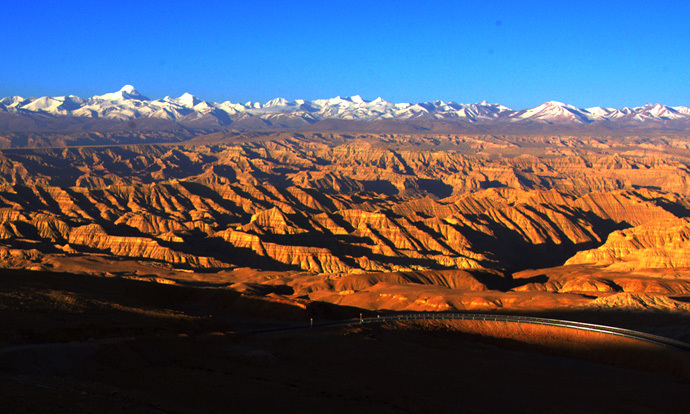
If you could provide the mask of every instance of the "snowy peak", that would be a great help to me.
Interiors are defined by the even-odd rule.
[[[349,100],[354,103],[360,104],[365,102],[361,97],[360,95],[356,95],[349,97]]]
[[[124,85],[119,91],[111,93],[107,93],[103,95],[97,95],[93,97],[93,99],[114,101],[125,100],[133,100],[148,101],[149,99],[141,94],[131,85]]]
[[[416,103],[392,103],[380,97],[368,101],[358,95],[326,99],[289,101],[283,98],[276,98],[263,104],[258,102],[234,103],[228,101],[221,103],[207,102],[187,92],[176,98],[167,96],[163,99],[151,100],[141,94],[131,85],[125,85],[119,91],[84,99],[72,95],[52,97],[26,98],[15,96],[0,99],[0,112],[24,115],[37,113],[61,116],[100,118],[119,120],[130,120],[140,118],[156,118],[205,127],[209,126],[246,125],[250,128],[263,127],[296,127],[330,119],[355,120],[367,122],[389,120],[412,121],[434,122],[442,121],[450,125],[479,125],[484,129],[499,125],[517,127],[543,124],[556,126],[577,127],[593,124],[613,128],[653,128],[690,130],[690,108],[681,106],[671,107],[658,104],[648,104],[640,107],[619,109],[606,107],[594,107],[583,109],[559,101],[549,101],[535,107],[516,111],[502,105],[485,101],[469,104],[440,100]]]
[[[515,121],[529,121],[552,124],[557,123],[564,123],[568,124],[572,123],[581,124],[591,123],[593,119],[590,113],[585,110],[580,109],[568,104],[556,101],[548,101],[534,108],[528,109],[515,113],[511,118]]]
[[[193,108],[197,105],[203,102],[202,100],[193,95],[189,93],[185,93],[178,98],[164,97],[163,101],[179,105],[186,108]]]
[[[202,102],[200,99],[193,95],[189,93],[185,93],[179,97],[178,100],[185,106],[189,107],[193,107]]]
[[[654,117],[664,119],[675,119],[682,118],[683,114],[670,107],[665,106],[660,104],[649,104],[644,106],[648,113]]]
[[[134,95],[133,94],[139,95],[138,94],[138,93],[134,87],[135,86],[129,85],[125,85],[118,91],[124,94]]]
[[[286,99],[282,98],[276,98],[268,102],[263,106],[265,107],[284,106],[285,106],[289,103],[288,102]]]

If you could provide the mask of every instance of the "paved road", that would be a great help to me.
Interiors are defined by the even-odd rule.
[[[509,315],[459,313],[408,313],[374,317],[370,317],[340,321],[315,323],[308,325],[293,326],[258,330],[247,333],[262,333],[286,330],[340,326],[381,323],[397,321],[458,320],[475,320],[533,324],[568,328],[614,335],[642,341],[690,353],[690,344],[680,341],[660,336],[628,329],[602,325],[557,319]]]

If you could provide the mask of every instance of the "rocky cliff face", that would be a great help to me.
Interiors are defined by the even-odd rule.
[[[654,268],[677,268],[690,267],[690,218],[673,218],[664,220],[653,220],[632,228],[611,233],[604,244],[596,249],[579,252],[565,263],[566,265],[583,264],[589,264],[605,266],[613,270],[628,270]]]

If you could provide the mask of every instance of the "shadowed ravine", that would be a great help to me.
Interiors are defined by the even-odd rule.
[[[520,316],[600,324],[690,343],[690,161],[687,140],[680,136],[546,136],[320,133],[197,133],[191,141],[119,146],[114,132],[90,136],[95,146],[7,149],[0,152],[0,314],[4,323],[0,339],[0,383],[5,395],[25,396],[40,412],[51,398],[65,412],[75,405],[89,411],[189,412],[199,408],[210,412],[278,410],[297,395],[304,400],[286,411],[331,410],[336,399],[346,412],[362,409],[452,412],[464,400],[471,411],[506,408],[467,395],[493,399],[474,377],[502,385],[519,411],[529,411],[530,401],[546,399],[554,410],[633,407],[675,412],[687,388],[687,357],[673,350],[604,332],[512,322]],[[327,329],[283,330],[289,326],[326,325],[360,316],[430,315],[431,320],[337,325]],[[590,387],[591,377],[630,387],[612,399]],[[546,397],[553,384],[546,378],[563,377],[563,366],[568,366],[564,400]],[[59,146],[64,137],[36,132],[28,141]],[[433,319],[452,314],[490,314],[491,321]],[[458,380],[448,368],[471,373]],[[164,139],[170,132],[151,135],[151,143]],[[526,392],[517,377],[535,385]],[[245,333],[258,330],[272,333],[254,336]],[[651,392],[668,398],[658,403]],[[6,397],[0,406],[12,406]]]

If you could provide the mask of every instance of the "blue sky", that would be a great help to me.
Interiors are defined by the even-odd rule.
[[[117,90],[125,84],[132,84],[142,93],[154,99],[189,92],[209,101],[267,101],[275,97],[313,99],[360,94],[365,100],[380,97],[393,102],[419,102],[439,99],[468,103],[486,100],[522,110],[553,99],[579,106],[638,106],[650,102],[690,106],[690,2],[686,1],[403,1],[261,1],[59,1],[32,2],[6,1],[0,5],[0,25],[4,37],[0,44],[0,96],[32,96],[72,94],[85,97]]]

